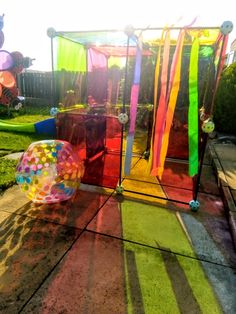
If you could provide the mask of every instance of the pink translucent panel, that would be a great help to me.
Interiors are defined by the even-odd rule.
[[[107,70],[107,57],[102,53],[101,53],[94,49],[90,48],[89,50],[88,48],[88,71],[91,72],[94,70],[99,69]]]
[[[119,176],[120,162],[121,134],[121,125],[118,121],[117,117],[100,115],[82,114],[70,112],[71,113],[59,113],[57,117],[58,134],[58,138],[69,141],[73,144],[80,158],[84,161],[85,167],[85,172],[81,182],[89,184],[92,184],[106,187],[115,188],[117,184]]]

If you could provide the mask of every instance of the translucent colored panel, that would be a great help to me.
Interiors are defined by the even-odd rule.
[[[81,182],[91,184],[112,188],[116,187],[119,178],[120,160],[121,136],[121,125],[118,121],[118,117],[88,114],[81,114],[75,111],[73,112],[59,113],[57,117],[58,133],[58,138],[71,142],[74,146],[80,158],[84,161],[85,167],[85,172]]]
[[[86,49],[81,45],[65,39],[59,37],[58,40],[57,60],[56,69],[59,70],[75,71],[84,72],[86,71]]]
[[[97,69],[106,70],[107,68],[107,60],[106,56],[102,53],[99,52],[94,49],[90,48],[89,50],[88,48],[88,71],[90,72],[94,70],[92,69]]]

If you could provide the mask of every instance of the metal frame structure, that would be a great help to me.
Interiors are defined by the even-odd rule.
[[[214,88],[209,91],[206,87],[207,95],[205,100],[208,108],[209,108],[208,113],[212,114],[217,86],[217,78],[219,74],[222,55],[222,51],[227,35],[226,33],[223,38],[223,43],[221,47],[220,58],[216,71],[216,75],[211,75],[214,67],[214,57],[210,66],[207,85]],[[52,69],[52,91],[53,105],[55,102],[55,86],[54,63],[53,38],[59,36],[63,36],[63,33],[85,33],[83,34],[92,33],[101,33],[105,32],[108,33],[122,31],[124,30],[98,30],[80,31],[62,32],[64,31],[57,32],[52,28],[48,30],[48,35],[51,39],[51,47]],[[122,194],[123,191],[131,192],[135,194],[139,194],[152,197],[170,201],[175,203],[188,204],[190,203],[179,201],[179,200],[156,196],[134,191],[129,190],[122,188],[122,182],[124,179],[122,176],[122,171],[123,163],[122,165],[123,148],[124,126],[122,128],[121,140],[120,161],[119,178],[117,192],[118,194]],[[198,196],[202,171],[204,157],[206,149],[208,137],[208,134],[203,134],[202,144],[200,156],[199,161],[199,170],[197,175],[193,179],[193,198],[196,202]],[[127,83],[128,70],[129,48],[129,37],[127,34],[126,55],[125,75],[124,84],[123,101],[122,112],[125,112],[126,99],[127,93]],[[163,27],[157,27],[153,28],[142,28],[134,29],[135,31],[139,31],[141,32],[146,30],[161,31],[163,30]],[[211,27],[208,26],[204,27],[186,27],[190,30],[219,29],[219,27]],[[174,30],[178,30],[185,29],[185,27],[171,27],[167,29]],[[217,48],[215,47],[215,53]]]

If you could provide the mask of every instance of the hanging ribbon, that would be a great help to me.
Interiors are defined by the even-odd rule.
[[[199,43],[199,39],[195,38],[192,45],[190,57],[189,78],[189,100],[188,123],[188,130],[189,152],[189,175],[192,176],[196,175],[198,172],[198,65]]]
[[[152,132],[150,146],[150,154],[148,162],[147,171],[148,174],[150,174],[152,166],[153,160],[153,142],[155,131],[156,122],[157,104],[158,86],[159,77],[160,69],[161,52],[161,48],[163,41],[165,33],[165,30],[163,30],[162,33],[159,47],[156,62],[155,72],[154,85],[154,102],[153,115]]]
[[[161,150],[160,155],[160,161],[158,166],[157,175],[160,180],[161,180],[164,169],[164,165],[166,157],[169,141],[170,131],[173,119],[175,109],[179,90],[180,85],[181,73],[181,65],[183,45],[184,43],[185,30],[182,30],[179,35],[176,45],[176,48],[173,57],[170,73],[170,77],[167,97],[168,103],[168,107],[166,115],[166,121]]]
[[[160,153],[164,131],[166,117],[167,107],[167,92],[168,70],[169,59],[170,43],[170,32],[171,31],[167,30],[165,38],[163,56],[163,62],[161,76],[161,90],[158,108],[156,113],[155,130],[153,141],[153,157],[151,175],[153,176],[157,176],[158,166],[160,158]]]
[[[142,41],[141,36],[139,36],[137,44],[135,66],[133,84],[131,90],[131,98],[130,103],[131,101],[130,110],[130,123],[129,130],[127,138],[126,152],[125,157],[124,174],[129,176],[130,172],[132,159],[132,154],[134,138],[137,109],[139,92],[140,82],[141,73],[142,53]]]
[[[228,43],[228,35],[224,36],[223,35],[220,37],[221,45],[223,45],[219,52],[219,62],[220,62],[216,79],[216,82],[214,92],[212,99],[212,103],[210,111],[210,113],[212,113],[215,99],[217,89],[219,84],[221,73],[223,69],[225,61],[225,57]]]

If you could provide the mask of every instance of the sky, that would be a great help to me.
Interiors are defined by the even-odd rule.
[[[111,0],[35,0],[0,0],[0,15],[5,14],[3,31],[5,39],[2,49],[10,52],[19,51],[25,56],[36,59],[30,69],[36,70],[47,71],[51,71],[51,61],[50,40],[47,34],[47,28],[52,27],[58,31],[73,31],[88,30],[111,29],[124,29],[126,25],[132,25],[135,27],[161,27],[168,25],[183,26],[189,24],[197,17],[196,23],[193,26],[220,26],[224,21],[228,20],[232,21],[234,25],[234,29],[229,37],[228,51],[231,42],[236,38],[236,0],[229,0],[224,3],[214,0],[199,0],[195,1],[187,0],[165,0],[161,1],[155,0],[119,0],[115,1]]]

